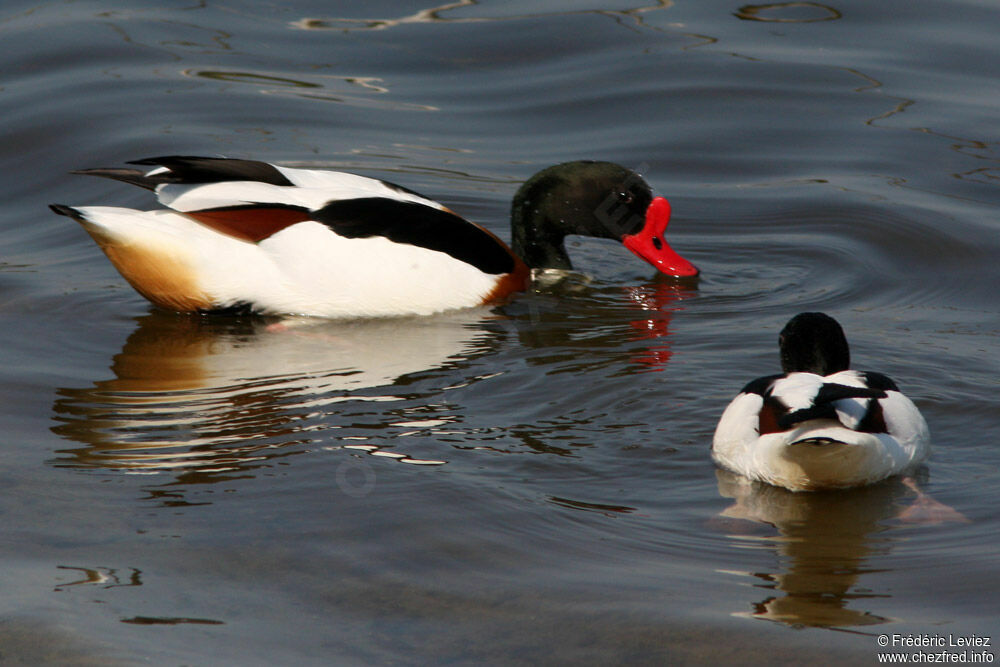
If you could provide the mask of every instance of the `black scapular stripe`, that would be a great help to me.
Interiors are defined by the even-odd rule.
[[[814,398],[812,406],[794,411],[779,418],[778,423],[782,429],[788,429],[796,424],[807,420],[824,418],[837,419],[834,403],[839,400],[850,398],[879,399],[886,396],[884,391],[867,387],[856,387],[834,383],[824,383]]]
[[[515,267],[513,256],[500,242],[488,232],[452,213],[415,202],[407,202],[378,197],[335,201],[312,213],[313,219],[326,225],[339,235],[349,238],[367,238],[380,236],[396,243],[413,245],[445,253],[458,260],[469,264],[488,274],[503,274],[512,272]]]

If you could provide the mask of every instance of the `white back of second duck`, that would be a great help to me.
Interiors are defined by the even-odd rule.
[[[928,426],[917,408],[888,377],[879,373],[849,370],[849,348],[841,327],[833,318],[821,313],[802,313],[791,319],[779,337],[783,374],[762,377],[748,383],[724,411],[713,437],[712,456],[718,465],[749,478],[796,491],[846,488],[874,483],[916,468],[929,454],[930,439]]]

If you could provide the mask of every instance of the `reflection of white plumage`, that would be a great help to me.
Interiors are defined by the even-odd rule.
[[[749,383],[724,411],[714,435],[712,454],[717,464],[747,477],[797,491],[858,486],[872,483],[917,467],[929,453],[929,430],[917,408],[887,376],[878,373],[849,370],[849,347],[839,323],[823,313],[802,313],[793,318],[781,332],[780,345],[783,374],[761,377]]]
[[[54,409],[61,422],[56,433],[85,446],[72,450],[73,456],[60,464],[147,472],[170,469],[221,472],[251,468],[288,453],[286,445],[339,443],[341,403],[399,401],[414,393],[413,386],[394,387],[414,374],[426,373],[468,359],[493,345],[485,309],[468,309],[431,318],[383,319],[331,321],[302,318],[268,324],[257,319],[182,317],[158,312],[145,316],[110,365],[114,378],[95,381],[91,387],[61,389]],[[396,446],[395,437],[450,423],[451,415],[441,407],[413,410],[414,401],[409,401],[407,417],[388,409],[389,423],[356,432],[345,442],[354,448],[412,463],[429,462],[383,449]],[[452,384],[454,377],[443,375],[442,380]]]

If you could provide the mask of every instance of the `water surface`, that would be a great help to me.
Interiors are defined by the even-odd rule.
[[[747,5],[719,2],[505,2],[226,3],[179,1],[112,6],[86,1],[6,4],[0,12],[0,105],[5,123],[0,310],[3,363],[0,515],[4,526],[0,644],[4,658],[34,664],[519,664],[875,662],[881,633],[994,635],[997,628],[997,413],[1000,195],[997,163],[996,8],[973,1]],[[82,230],[46,209],[48,203],[150,206],[148,192],[66,172],[174,152],[254,158],[290,165],[347,169],[415,188],[507,238],[509,197],[534,170],[572,158],[608,159],[639,169],[674,208],[670,242],[704,272],[695,284],[660,278],[614,243],[574,238],[570,251],[580,274],[496,308],[386,321],[294,323],[178,315],[155,310],[128,287]],[[707,449],[723,406],[747,380],[777,369],[776,331],[801,310],[824,310],[843,322],[857,366],[890,374],[926,414],[936,445],[917,488],[968,519],[932,525],[912,522],[921,496],[899,480],[852,492],[798,495],[746,483],[713,467]]]

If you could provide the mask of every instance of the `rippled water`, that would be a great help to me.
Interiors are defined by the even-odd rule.
[[[2,448],[0,656],[27,664],[726,663],[876,662],[878,634],[991,635],[998,629],[997,470],[1000,243],[996,7],[972,0],[815,3],[617,2],[294,3],[159,2],[114,6],[90,1],[27,3],[14,0],[0,9],[0,105],[5,123],[0,310],[3,316]],[[517,184],[542,166],[580,157],[614,160],[639,170],[674,205],[671,244],[703,270],[697,283],[661,279],[616,244],[580,238],[570,248],[580,274],[496,308],[401,320],[291,323],[183,316],[156,311],[128,287],[82,230],[47,211],[47,203],[148,205],[148,193],[66,172],[170,153],[217,154],[355,171],[415,188],[508,238],[507,207]],[[714,468],[707,451],[720,410],[745,381],[777,369],[776,333],[791,315],[807,308],[834,314],[846,327],[856,365],[892,375],[927,416],[936,445],[918,489],[967,518],[936,525],[911,522],[924,497],[899,480],[851,492],[797,495],[747,484]]]

